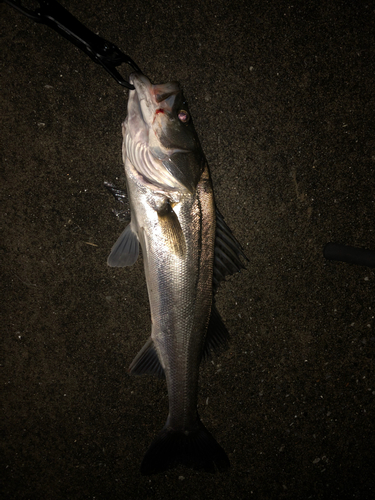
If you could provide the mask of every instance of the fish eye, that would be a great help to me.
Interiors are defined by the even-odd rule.
[[[180,110],[178,113],[178,117],[180,121],[184,123],[188,122],[190,118],[189,113],[185,110]]]

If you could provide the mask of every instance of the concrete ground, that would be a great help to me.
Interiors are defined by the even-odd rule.
[[[218,207],[250,258],[246,271],[230,278],[218,291],[217,306],[232,336],[229,350],[201,368],[199,410],[202,420],[230,456],[231,470],[222,474],[199,473],[182,467],[151,477],[140,476],[139,467],[145,450],[164,424],[167,414],[166,382],[149,377],[128,377],[127,367],[150,334],[150,320],[142,258],[130,269],[107,268],[106,257],[124,226],[110,211],[118,205],[102,185],[105,180],[124,185],[121,151],[121,123],[126,116],[127,94],[103,69],[49,28],[33,22],[2,2],[0,6],[1,99],[1,245],[2,413],[1,478],[2,499],[367,499],[375,497],[375,269],[324,260],[321,249],[331,241],[375,250],[375,9],[373,1],[271,1],[101,0],[97,2],[61,0],[62,4],[91,29],[126,51],[156,84],[176,79],[182,83],[211,170]]]

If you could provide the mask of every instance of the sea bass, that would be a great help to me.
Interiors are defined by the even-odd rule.
[[[227,469],[230,464],[226,453],[200,421],[197,410],[199,366],[202,358],[226,345],[228,333],[213,303],[213,296],[220,281],[227,275],[239,271],[243,266],[240,257],[246,258],[240,246],[216,209],[209,170],[185,100],[178,83],[174,82],[155,86],[142,74],[131,74],[130,81],[136,89],[129,92],[128,113],[123,126],[123,156],[132,220],[117,240],[108,258],[108,266],[131,266],[137,259],[141,245],[151,313],[151,336],[129,367],[130,373],[137,375],[148,373],[166,377],[169,401],[169,413],[165,426],[146,452],[141,467],[141,474],[154,474],[181,464],[195,469],[213,472]]]

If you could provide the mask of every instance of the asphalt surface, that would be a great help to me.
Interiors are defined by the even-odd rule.
[[[107,268],[106,257],[124,226],[110,211],[120,207],[102,185],[105,180],[124,186],[121,152],[121,123],[126,116],[127,94],[103,69],[49,28],[33,22],[2,2],[0,6],[1,124],[1,365],[1,496],[13,499],[367,499],[375,497],[375,274],[372,268],[324,260],[321,250],[328,241],[375,250],[375,7],[373,2],[195,1],[60,1],[88,27],[126,51],[156,84],[177,79],[182,84],[210,167],[218,206],[249,258],[247,270],[223,283],[217,295],[217,306],[232,336],[229,350],[201,368],[199,410],[202,420],[230,456],[231,470],[222,474],[199,473],[182,467],[151,477],[140,476],[139,467],[145,450],[164,424],[167,414],[166,382],[149,377],[129,377],[126,369],[150,334],[150,319],[142,259],[129,269]]]

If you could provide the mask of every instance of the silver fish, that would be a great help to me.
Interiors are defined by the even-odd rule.
[[[202,359],[226,345],[229,335],[213,303],[213,294],[221,280],[244,267],[239,256],[246,258],[240,246],[216,209],[209,170],[185,100],[177,82],[154,86],[143,74],[132,74],[129,81],[136,87],[129,93],[128,114],[123,126],[123,155],[132,220],[117,240],[108,258],[108,266],[130,266],[137,260],[140,245],[142,250],[152,321],[151,336],[129,367],[130,373],[137,375],[148,373],[165,376],[168,388],[169,412],[167,422],[146,453],[141,466],[141,474],[152,474],[183,464],[194,469],[215,472],[215,466],[220,470],[226,470],[230,464],[226,453],[200,421],[197,411],[199,366]]]

